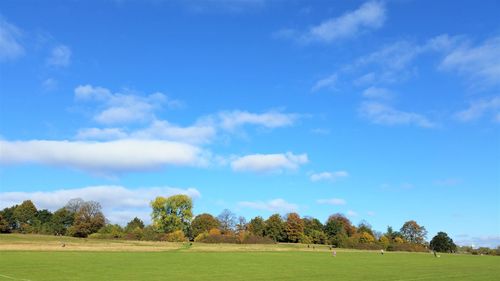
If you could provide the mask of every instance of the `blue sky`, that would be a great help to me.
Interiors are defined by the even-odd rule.
[[[194,198],[195,213],[209,212],[216,215],[225,208],[247,218],[294,211],[326,220],[329,214],[344,212],[355,224],[365,219],[382,232],[388,224],[396,228],[412,218],[429,229],[429,239],[439,231],[447,231],[459,244],[500,245],[500,26],[497,1],[348,1],[296,1],[233,0],[193,1],[1,1],[0,12],[0,209],[30,198],[41,208],[56,209],[73,197],[100,201],[110,222],[123,223],[136,216],[149,220],[148,202],[158,195],[188,194]]]

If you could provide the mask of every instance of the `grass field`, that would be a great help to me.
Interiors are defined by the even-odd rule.
[[[56,238],[48,236],[16,235],[0,235],[0,280],[157,280],[358,280],[498,280],[500,273],[500,258],[487,256],[453,255],[441,255],[440,259],[426,253],[387,253],[383,256],[376,252],[339,250],[334,258],[326,247],[312,249],[304,245],[222,245],[169,243],[92,240],[68,238]],[[67,247],[60,247],[63,241]]]

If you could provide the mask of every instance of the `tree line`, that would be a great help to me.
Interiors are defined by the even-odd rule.
[[[324,223],[313,217],[303,217],[293,212],[284,216],[274,214],[265,219],[259,215],[248,221],[243,217],[238,217],[229,210],[225,209],[217,216],[205,213],[194,216],[192,212],[193,204],[191,198],[185,195],[176,195],[168,197],[158,197],[150,202],[152,223],[147,225],[137,217],[133,219],[124,227],[107,221],[98,202],[72,199],[64,206],[53,213],[46,209],[38,210],[31,200],[26,200],[19,205],[11,206],[0,211],[0,233],[33,233],[109,239],[149,240],[179,242],[188,241],[211,243],[275,243],[279,242],[330,245],[331,247],[397,251],[423,251],[456,252],[457,247],[451,238],[444,232],[439,232],[430,242],[426,242],[427,230],[413,220],[405,222],[398,231],[389,226],[384,234],[373,230],[370,224],[364,221],[356,226],[343,214],[332,214]],[[482,250],[486,254],[498,254],[499,248],[487,251]]]

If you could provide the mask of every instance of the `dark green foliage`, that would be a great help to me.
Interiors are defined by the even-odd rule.
[[[265,236],[265,230],[266,226],[264,221],[262,217],[258,216],[254,218],[248,223],[248,229],[252,234],[256,236],[263,237]]]
[[[280,215],[278,214],[273,214],[266,220],[265,225],[266,226],[265,230],[266,236],[270,237],[272,239],[277,242],[280,242],[285,240],[285,226],[283,221]]]
[[[136,217],[129,222],[128,222],[125,228],[126,233],[127,232],[130,232],[136,229],[136,228],[143,229],[145,225],[144,226],[144,222],[140,219]]]
[[[457,247],[451,238],[444,232],[438,232],[436,236],[434,236],[430,243],[430,248],[435,251],[440,252],[449,252],[447,253],[455,252]]]

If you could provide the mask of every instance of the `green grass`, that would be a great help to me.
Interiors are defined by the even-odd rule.
[[[208,245],[206,249],[200,244],[195,244],[191,247],[181,246],[175,249],[160,252],[102,251],[74,251],[70,250],[46,251],[3,250],[0,242],[0,280],[45,280],[49,281],[66,280],[200,280],[208,281],[219,280],[363,280],[497,280],[500,275],[500,257],[442,254],[440,258],[436,258],[430,253],[387,253],[383,256],[376,252],[358,251],[338,251],[336,258],[325,250],[310,251],[285,245],[260,245],[259,251],[247,251],[236,247],[224,245]],[[51,240],[51,238],[33,237],[35,241],[43,243]],[[19,240],[9,236],[10,242]],[[286,252],[276,249],[287,248]],[[217,246],[223,250],[217,252]]]

